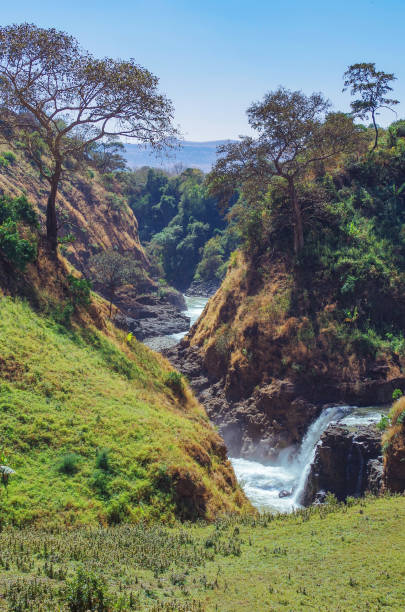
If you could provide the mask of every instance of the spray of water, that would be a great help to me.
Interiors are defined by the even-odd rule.
[[[316,447],[322,434],[330,423],[341,419],[353,410],[353,407],[344,406],[326,408],[317,419],[309,427],[298,451],[293,448],[283,450],[272,465],[266,465],[240,458],[231,460],[237,476],[247,495],[255,506],[261,508],[272,509],[281,512],[288,512],[301,506],[301,502],[311,465],[314,459]],[[282,491],[290,494],[280,497]]]

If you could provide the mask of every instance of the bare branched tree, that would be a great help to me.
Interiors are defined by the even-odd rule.
[[[32,24],[27,23],[0,28],[0,109],[7,118],[12,120],[14,129],[28,130],[27,143],[29,151],[41,174],[50,184],[46,218],[47,236],[51,251],[56,252],[58,226],[57,222],[56,201],[58,189],[66,159],[70,157],[78,158],[90,144],[107,137],[127,137],[158,148],[170,145],[177,133],[172,125],[173,109],[171,102],[163,95],[158,92],[158,78],[132,60],[123,61],[106,58],[98,59],[81,49],[76,39],[60,30],[40,28]],[[32,130],[33,119],[36,130]]]

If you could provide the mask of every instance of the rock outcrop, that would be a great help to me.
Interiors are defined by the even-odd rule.
[[[302,503],[307,506],[317,501],[322,501],[327,493],[332,493],[341,501],[345,500],[348,496],[359,497],[369,490],[378,494],[382,484],[383,466],[381,444],[381,434],[375,425],[359,426],[354,430],[337,424],[330,424],[322,435],[309,473]]]
[[[212,421],[218,426],[231,455],[264,460],[273,458],[283,447],[300,443],[308,427],[327,404],[345,404],[363,406],[389,403],[395,388],[405,386],[404,364],[401,357],[391,352],[374,357],[363,353],[363,348],[342,339],[333,287],[329,295],[324,291],[322,304],[311,304],[309,295],[294,277],[288,263],[266,257],[255,261],[246,254],[239,253],[234,260],[221,287],[209,301],[202,316],[179,346],[165,353],[174,366],[185,374]]]
[[[120,309],[115,318],[115,324],[126,331],[133,333],[137,339],[142,341],[149,338],[184,332],[190,328],[190,318],[183,312],[186,308],[183,295],[173,290],[168,296],[161,297],[151,294],[139,297],[129,286],[118,293],[114,304]]]
[[[223,379],[217,380],[205,370],[203,360],[197,347],[189,347],[185,341],[176,346],[162,351],[175,367],[185,375],[198,399],[204,406],[211,421],[216,425],[228,448],[228,452],[231,456],[248,458],[266,462],[276,457],[282,448],[299,443],[305,433],[308,423],[314,420],[323,408],[300,397],[300,390],[288,381],[277,381],[273,384],[258,388],[250,397],[237,400],[227,395]]]

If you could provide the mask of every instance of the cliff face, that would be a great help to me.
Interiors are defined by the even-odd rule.
[[[255,261],[239,253],[231,262],[227,276],[221,287],[208,303],[202,317],[176,351],[169,352],[169,356],[189,377],[205,406],[211,419],[218,424],[231,453],[265,459],[272,456],[282,447],[300,441],[307,427],[324,404],[333,402],[367,405],[389,401],[394,388],[404,381],[399,356],[381,352],[373,356],[364,353],[347,340],[352,322],[338,320],[332,291],[325,287],[321,305],[308,290],[302,289],[300,282],[286,263],[264,257]]]
[[[67,173],[60,186],[58,201],[65,222],[60,231],[61,238],[68,233],[74,234],[75,241],[66,248],[66,256],[77,269],[82,269],[90,255],[100,250],[115,249],[122,253],[131,254],[147,271],[149,266],[147,258],[139,241],[137,221],[133,213],[118,193],[114,193],[107,188],[98,172],[89,169]],[[14,197],[24,194],[39,210],[41,222],[44,223],[44,215],[48,194],[48,183],[43,179],[22,152],[17,150],[17,159],[6,167],[0,167],[0,193]]]
[[[375,425],[359,426],[352,432],[346,427],[335,424],[331,424],[322,435],[316,450],[315,457],[310,469],[302,503],[307,506],[316,501],[323,501],[328,492],[333,493],[341,502],[349,496],[359,497],[369,490],[375,493],[379,493],[382,476],[381,435]]]

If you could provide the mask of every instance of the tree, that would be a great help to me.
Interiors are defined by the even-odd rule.
[[[335,157],[339,154],[352,148],[357,141],[359,129],[354,126],[352,118],[343,113],[327,113],[331,105],[320,92],[307,96],[300,91],[291,91],[281,87],[277,90],[266,94],[263,100],[252,104],[247,111],[249,122],[252,128],[258,132],[258,138],[243,137],[240,141],[219,146],[218,151],[221,155],[209,176],[210,193],[228,203],[236,187],[241,187],[244,196],[252,201],[265,194],[273,177],[279,177],[285,181],[288,192],[294,236],[294,250],[297,254],[304,244],[304,235],[302,213],[297,191],[297,181],[305,175],[310,167]]]
[[[127,162],[123,154],[125,150],[125,146],[122,142],[118,141],[112,137],[109,137],[105,140],[91,144],[87,152],[87,156],[95,165],[98,170],[102,173],[110,173],[116,171],[123,171],[127,169]]]
[[[344,86],[343,91],[350,89],[351,96],[359,94],[359,98],[351,102],[352,114],[356,117],[363,119],[371,114],[373,124],[375,131],[375,142],[372,150],[375,150],[378,144],[378,127],[376,121],[377,110],[384,107],[394,112],[391,106],[396,105],[400,102],[395,99],[387,98],[386,94],[394,89],[388,84],[396,79],[393,73],[386,73],[376,70],[375,63],[358,63],[349,66],[344,75]]]
[[[47,238],[52,252],[56,252],[58,228],[56,206],[57,192],[66,160],[70,157],[77,158],[93,143],[104,138],[126,136],[157,148],[169,145],[176,134],[171,122],[173,114],[172,103],[157,91],[158,79],[146,69],[136,64],[134,60],[97,59],[81,49],[76,39],[60,30],[40,28],[32,24],[25,23],[0,28],[0,104],[5,115],[11,118],[16,129],[25,130],[27,146],[42,175],[50,184],[46,215]],[[32,119],[36,130],[32,133]]]
[[[143,272],[136,261],[132,257],[121,255],[118,251],[111,250],[109,251],[104,251],[91,257],[88,263],[91,273],[92,279],[103,288],[109,300],[109,318],[111,318],[113,304],[117,289],[124,284],[134,284],[143,277]]]

